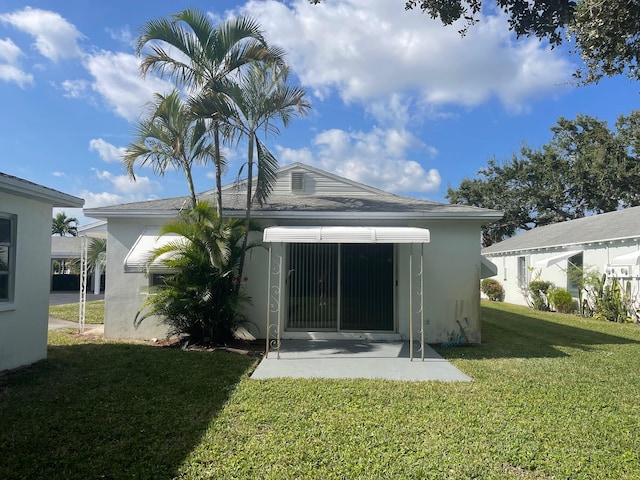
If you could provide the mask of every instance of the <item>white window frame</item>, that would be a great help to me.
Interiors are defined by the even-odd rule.
[[[522,288],[527,286],[529,282],[528,281],[528,276],[529,268],[528,270],[529,262],[529,257],[523,255],[517,257],[517,279],[518,287]]]
[[[17,243],[17,215],[0,212],[0,220],[9,222],[9,238],[7,242],[6,239],[0,238],[0,248],[6,248],[8,264],[6,270],[0,270],[0,276],[7,278],[7,282],[8,290],[6,298],[0,297],[0,311],[5,310],[9,310],[14,308],[15,294],[15,263]]]

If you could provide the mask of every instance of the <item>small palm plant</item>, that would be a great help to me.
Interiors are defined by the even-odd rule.
[[[206,202],[198,202],[194,208],[181,212],[177,219],[167,223],[160,229],[160,235],[171,234],[180,235],[179,239],[153,250],[148,263],[159,261],[172,273],[164,277],[164,285],[147,298],[142,310],[136,315],[134,323],[138,325],[149,316],[159,316],[169,328],[169,335],[181,337],[187,344],[221,344],[231,339],[233,331],[246,320],[241,313],[242,307],[250,301],[249,297],[236,287],[239,280],[237,275],[244,234],[244,221],[237,219],[220,220],[216,210]]]

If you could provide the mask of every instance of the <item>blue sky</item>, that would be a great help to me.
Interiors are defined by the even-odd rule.
[[[537,147],[551,140],[550,129],[561,115],[570,119],[582,112],[613,123],[618,116],[639,108],[640,85],[621,76],[590,87],[571,86],[571,74],[581,61],[564,47],[552,50],[534,38],[517,40],[507,32],[505,18],[488,12],[464,39],[457,34],[458,26],[446,28],[416,11],[405,13],[403,0],[326,0],[321,6],[312,6],[306,1],[183,1],[161,2],[144,0],[99,2],[42,0],[29,2],[5,0],[0,5],[0,129],[2,136],[0,171],[84,198],[88,207],[188,194],[185,180],[175,172],[157,178],[149,168],[138,169],[135,183],[127,177],[117,157],[131,140],[135,124],[154,92],[168,92],[170,83],[157,77],[140,78],[133,44],[139,27],[145,22],[192,6],[208,13],[215,22],[237,14],[251,15],[259,21],[267,39],[285,50],[296,81],[307,90],[313,108],[308,116],[298,119],[267,142],[283,165],[299,161],[399,194],[444,201],[448,185],[457,186],[464,177],[472,177],[492,157],[507,159],[525,142]],[[197,191],[214,188],[212,167],[198,167],[195,173]],[[226,181],[234,180],[243,161],[244,148],[227,152],[229,163]],[[92,221],[75,210],[66,210],[85,224]]]

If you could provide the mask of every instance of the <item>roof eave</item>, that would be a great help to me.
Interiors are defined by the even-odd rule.
[[[280,211],[264,210],[253,210],[251,214],[252,218],[292,218],[325,219],[353,219],[357,218],[378,219],[421,219],[428,218],[442,220],[477,220],[485,222],[490,222],[502,218],[502,213],[496,215],[495,211],[463,212],[427,212],[423,211],[403,212],[360,212],[356,211],[346,212],[306,211],[298,211],[284,210]],[[103,208],[98,209],[86,209],[82,212],[86,216],[99,219],[116,218],[174,218],[177,210],[111,210]],[[243,210],[226,210],[222,214],[231,217],[237,217],[245,215]]]
[[[62,192],[14,177],[8,176],[3,176],[0,185],[0,191],[31,199],[48,203],[55,207],[83,208],[85,200]]]

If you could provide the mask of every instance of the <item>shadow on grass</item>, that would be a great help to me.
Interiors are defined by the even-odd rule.
[[[640,341],[624,336],[598,331],[607,328],[613,332],[618,331],[622,325],[604,322],[595,324],[592,319],[578,319],[560,314],[544,313],[522,307],[498,305],[482,305],[482,344],[478,346],[446,349],[436,348],[439,353],[447,359],[460,358],[470,359],[477,358],[548,358],[568,356],[562,348],[573,348],[585,351],[591,350],[600,345],[639,344]],[[579,325],[580,320],[584,322],[584,327]],[[540,318],[546,316],[550,319]]]
[[[6,479],[171,478],[223,407],[236,385],[255,366],[255,359],[221,352],[184,351],[143,345],[105,343],[49,347],[49,359],[10,376],[0,391],[0,478]]]

